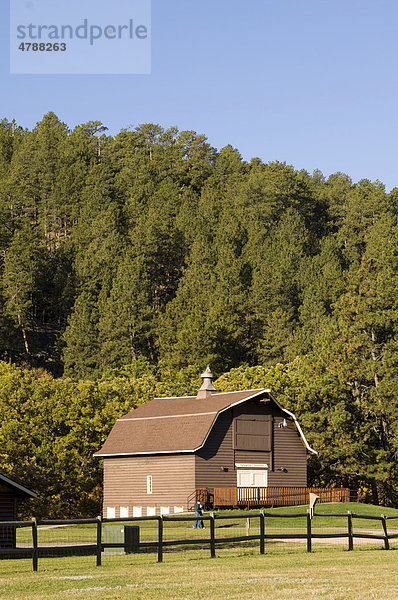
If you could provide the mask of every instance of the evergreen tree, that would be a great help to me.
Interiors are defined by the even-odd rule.
[[[97,298],[88,291],[82,291],[75,301],[74,308],[69,318],[67,327],[62,337],[62,341],[64,345],[63,352],[63,358],[65,374],[76,379],[90,379],[100,374],[100,367],[101,363],[100,356],[98,323],[99,319],[98,302]]]
[[[153,302],[150,282],[145,260],[141,257],[133,258],[127,255],[125,259],[120,263],[109,297],[103,302],[99,323],[99,327],[102,362],[105,366],[115,367],[130,363],[142,355],[154,360],[154,340],[156,319],[157,315]]]
[[[5,315],[11,318],[20,330],[22,334],[26,354],[29,354],[29,347],[27,331],[33,320],[34,313],[37,306],[36,299],[38,273],[44,258],[45,248],[41,246],[37,236],[26,228],[15,233],[6,254],[4,262],[4,271],[2,281],[2,291],[5,301]]]
[[[294,331],[298,325],[299,308],[301,304],[302,288],[300,273],[305,267],[310,249],[309,236],[302,218],[295,209],[288,209],[279,222],[253,253],[253,282],[250,297],[251,320],[257,343],[257,351],[260,361],[266,364],[271,364],[282,360],[292,344]]]
[[[397,502],[398,482],[396,475],[396,451],[398,406],[396,401],[398,318],[397,294],[397,227],[387,217],[374,225],[368,239],[368,247],[359,267],[348,275],[346,289],[335,303],[331,317],[323,319],[314,343],[313,350],[304,361],[305,367],[302,411],[306,420],[310,421],[315,410],[317,422],[315,445],[321,449],[320,457],[325,471],[329,469],[329,479],[347,484],[363,482],[371,486],[374,502],[393,503]]]

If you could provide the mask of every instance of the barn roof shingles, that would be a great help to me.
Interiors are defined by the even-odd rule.
[[[259,389],[224,393],[212,393],[207,397],[200,400],[195,397],[157,398],[118,419],[103,446],[94,456],[98,456],[188,452],[193,452],[203,444],[219,412],[224,410],[235,404],[249,399],[254,396],[266,395],[269,390]]]
[[[269,389],[256,389],[223,393],[211,392],[204,398],[199,399],[194,396],[166,398],[156,398],[118,419],[101,449],[93,455],[99,457],[150,454],[191,453],[202,447],[218,416],[221,412],[237,404],[245,402],[252,398],[259,400],[263,399],[274,402],[278,407],[292,419],[305,446],[310,453],[317,454],[310,447],[294,415],[282,407],[278,403],[271,395]]]

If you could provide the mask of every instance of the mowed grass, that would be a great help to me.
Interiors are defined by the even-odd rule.
[[[356,502],[348,503],[324,503],[316,505],[313,525],[317,527],[347,527],[347,514],[349,510],[352,513],[379,517],[384,514],[386,516],[398,516],[398,510],[393,508],[378,506]],[[306,526],[306,517],[289,518],[277,517],[277,515],[291,515],[307,513],[308,505],[300,506],[279,507],[274,509],[268,508],[264,509],[268,516],[266,522],[268,526],[273,527],[290,528],[294,524],[300,526]],[[365,519],[360,519],[354,518],[354,525],[359,528],[369,528],[372,523],[376,526],[377,520],[371,521]],[[333,517],[323,516],[323,514],[340,514],[342,517]],[[219,514],[231,514],[238,511],[219,511]],[[398,518],[397,521],[391,519],[392,527],[396,522],[398,527]],[[247,511],[248,518],[251,512],[255,513],[257,511]]]
[[[398,587],[397,572],[398,550],[370,550],[358,549],[351,552],[341,549],[323,549],[307,555],[303,547],[267,545],[266,555],[260,556],[257,549],[237,546],[231,549],[217,549],[217,558],[209,559],[209,553],[198,549],[180,552],[166,552],[163,564],[156,563],[156,554],[144,554],[104,558],[102,567],[95,567],[95,557],[76,557],[43,559],[39,560],[39,573],[31,572],[31,561],[23,560],[0,561],[0,598],[10,600],[49,600],[66,598],[83,599],[119,600],[132,599],[175,600],[242,599],[249,600],[272,599],[306,600],[310,598],[326,598],[330,600],[354,600],[369,599],[398,600]]]
[[[398,515],[398,511],[395,509],[358,503],[334,503],[316,505],[316,514],[312,522],[313,532],[335,528],[341,528],[347,531],[347,510],[353,513],[377,516],[383,515]],[[96,524],[51,527],[45,526],[38,528],[38,535],[39,545],[52,544],[96,543]],[[276,515],[306,513],[307,506],[297,507],[284,507],[265,510],[273,516],[266,518],[266,533],[276,533],[280,530],[285,533],[306,528],[306,517],[288,518],[277,517]],[[243,518],[223,519],[216,519],[216,537],[231,537],[247,534],[247,518],[249,518],[250,534],[255,535],[259,533],[259,519],[250,516],[257,511],[248,511]],[[198,537],[209,538],[209,530],[192,530],[193,521],[179,522],[173,522],[165,521],[164,526],[164,540],[196,538]],[[140,541],[157,541],[157,521],[147,521],[131,522],[125,523],[140,525]],[[353,522],[354,530],[369,529],[382,533],[381,521],[359,519],[355,518]],[[32,544],[32,539],[31,529],[17,529],[17,544]],[[388,521],[388,530],[398,530],[398,519]],[[219,516],[242,512],[243,511],[217,511]],[[339,513],[342,517],[322,517],[326,513]],[[204,523],[208,528],[208,522]],[[121,529],[124,524],[120,523]]]

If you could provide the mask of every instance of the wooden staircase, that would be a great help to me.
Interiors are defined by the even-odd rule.
[[[208,488],[196,488],[195,491],[190,494],[187,499],[187,511],[194,511],[195,506],[198,501],[207,509],[212,508],[213,503],[212,500],[212,494]]]

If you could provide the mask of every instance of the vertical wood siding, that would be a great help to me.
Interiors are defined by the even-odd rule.
[[[143,506],[143,516],[146,516],[146,506],[155,506],[158,515],[161,506],[169,506],[172,513],[175,505],[186,507],[188,497],[195,489],[194,465],[195,459],[194,455],[171,455],[167,456],[125,457],[104,459],[104,490],[103,513],[105,517],[107,507],[116,507],[116,517],[120,517],[120,506],[129,507],[129,516],[133,515],[133,506]],[[152,494],[147,493],[147,475],[152,475]]]

